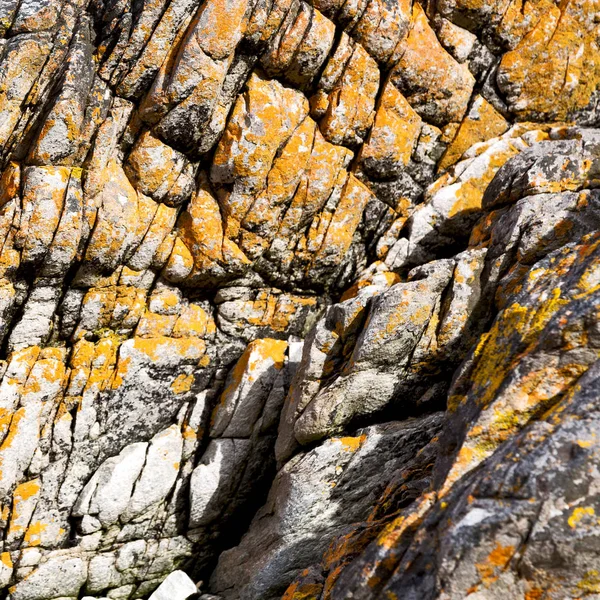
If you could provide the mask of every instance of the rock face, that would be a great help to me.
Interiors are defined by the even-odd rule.
[[[600,2],[591,0],[4,0],[0,1],[0,598],[10,600],[144,599],[265,600],[495,600],[558,600],[600,596],[600,524]]]

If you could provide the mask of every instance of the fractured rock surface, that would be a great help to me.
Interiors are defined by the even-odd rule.
[[[595,0],[3,0],[0,4],[0,598],[10,600],[142,599],[267,600],[490,599],[559,600],[600,595],[597,418],[600,395],[600,4]]]

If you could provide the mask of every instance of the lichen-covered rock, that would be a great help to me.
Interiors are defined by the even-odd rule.
[[[481,274],[485,252],[480,250],[460,255],[455,259],[436,262],[410,273],[407,282],[394,284],[390,289],[375,294],[367,286],[355,298],[331,307],[325,317],[308,336],[301,364],[292,386],[280,427],[279,460],[287,458],[295,443],[306,444],[343,430],[358,419],[381,412],[392,404],[409,414],[417,406],[431,403],[444,392],[443,387],[433,392],[446,361],[459,361],[457,338],[467,347],[466,339],[474,337],[471,312],[478,305]]]
[[[596,309],[600,174],[600,8],[596,0],[347,0],[5,0],[0,3],[0,597],[9,600],[141,599],[186,596],[220,600],[520,597],[530,600],[589,597],[599,591],[594,550],[596,458],[593,454],[598,315]]]
[[[407,98],[421,116],[438,126],[453,122],[460,122],[464,115],[473,89],[474,79],[467,66],[456,62],[451,55],[446,52],[437,39],[420,4],[415,2],[413,9],[411,28],[406,39],[395,51],[398,55],[398,59],[390,74],[390,79]],[[422,48],[427,48],[427,52],[423,52]]]
[[[590,448],[585,427],[567,425],[580,397],[592,419],[598,355],[594,334],[596,307],[597,236],[594,213],[595,195],[585,174],[576,179],[579,192],[572,192],[574,179],[566,168],[562,177],[552,166],[563,159],[566,148],[573,148],[572,161],[588,156],[588,166],[597,161],[597,134],[580,130],[578,140],[541,142],[509,161],[487,189],[484,206],[489,207],[472,238],[472,244],[487,248],[481,297],[491,304],[486,310],[495,316],[456,373],[448,397],[448,408],[442,434],[434,443],[435,464],[429,492],[396,516],[390,512],[389,502],[395,492],[388,492],[381,497],[379,515],[389,514],[387,525],[379,527],[358,554],[344,547],[342,554],[351,556],[339,571],[324,558],[320,576],[331,598],[371,598],[375,594],[429,598],[499,597],[508,593],[516,597],[579,597],[582,591],[594,591],[590,563],[574,568],[586,543],[577,531],[578,524],[596,511],[586,496],[590,473],[575,480],[578,461],[588,461],[576,452],[560,452],[557,448]],[[512,185],[529,174],[536,174],[536,187]],[[560,564],[568,564],[578,572],[562,575]],[[541,550],[551,544],[557,555]],[[500,194],[514,188],[512,199]],[[303,586],[301,577],[294,585]]]
[[[358,431],[356,436],[330,439],[315,449],[296,456],[281,469],[275,478],[265,505],[261,508],[239,546],[223,554],[213,576],[212,588],[226,599],[239,597],[268,600],[279,597],[294,575],[317,559],[328,545],[330,538],[351,522],[364,518],[374,495],[384,488],[388,476],[430,440],[439,426],[439,415],[433,415],[421,420],[409,420],[403,423],[393,422]],[[391,447],[396,448],[392,457],[388,454]]]
[[[412,108],[408,102],[389,80],[385,84],[372,128],[369,136],[362,148],[360,157],[366,170],[376,178],[385,179],[399,173],[409,162],[421,130],[421,119]]]

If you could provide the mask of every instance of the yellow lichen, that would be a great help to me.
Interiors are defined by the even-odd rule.
[[[570,517],[568,519],[568,523],[571,528],[575,529],[578,525],[586,516],[593,517],[595,514],[595,509],[592,507],[576,507],[572,512]]]

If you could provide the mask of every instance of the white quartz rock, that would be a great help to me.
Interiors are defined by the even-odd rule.
[[[73,516],[83,516],[87,514],[96,516],[104,526],[110,525],[116,522],[127,506],[131,497],[134,485],[140,474],[144,465],[148,444],[144,442],[131,444],[123,449],[118,456],[109,458],[103,463],[92,477],[82,492],[72,512]]]
[[[192,595],[197,593],[197,588],[191,579],[182,571],[178,570],[171,573],[154,592],[151,596],[149,600],[186,600]]]
[[[168,495],[176,480],[181,460],[183,445],[183,437],[178,426],[174,425],[154,436],[150,442],[143,470],[135,486],[133,494],[126,510],[120,519],[125,522],[142,513],[150,507],[160,502]]]

